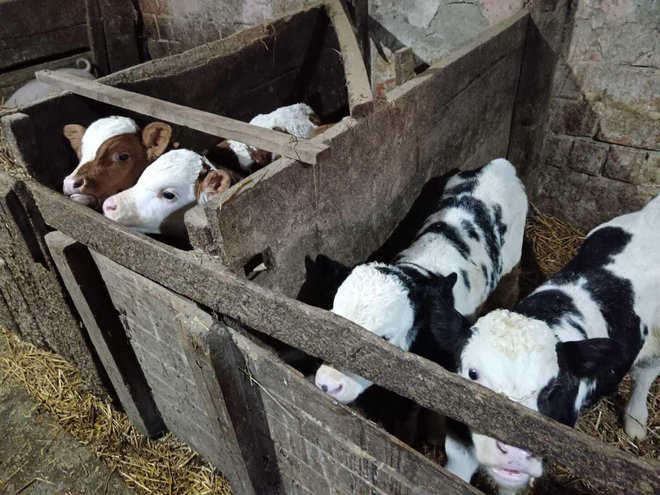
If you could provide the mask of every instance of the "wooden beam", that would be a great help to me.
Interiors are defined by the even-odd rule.
[[[131,421],[141,433],[153,438],[163,434],[165,426],[152,396],[150,388],[108,293],[104,282],[87,248],[60,232],[51,232],[45,236],[46,242],[64,283],[86,328],[89,337],[121,403],[124,410]]]
[[[433,410],[471,426],[476,430],[548,458],[574,470],[596,483],[606,483],[627,493],[657,493],[660,489],[659,462],[635,457],[543,416],[442,368],[436,364],[391,345],[359,326],[332,313],[305,304],[264,288],[232,273],[215,259],[196,252],[183,252],[125,228],[31,180],[30,187],[46,222],[120,264],[221,314],[225,314],[248,326],[298,348],[343,370],[350,371]]]
[[[357,31],[357,38],[361,49],[366,71],[369,79],[371,78],[371,44],[369,34],[369,4],[368,0],[354,0],[355,18],[355,24]]]
[[[87,30],[90,47],[93,54],[93,62],[103,76],[110,73],[104,28],[99,4],[99,0],[85,0]]]
[[[254,147],[307,163],[316,164],[320,156],[330,148],[322,143],[294,137],[288,134],[252,125],[244,122],[140,94],[102,84],[98,82],[84,79],[71,74],[49,71],[36,72],[37,79],[88,98],[193,129],[223,138],[236,140]]]
[[[367,70],[365,66],[353,28],[343,7],[339,0],[326,0],[325,4],[327,13],[330,18],[336,32],[341,52],[349,99],[349,105],[352,116],[357,117],[366,116],[373,108],[373,96]]]
[[[396,85],[398,86],[406,82],[415,76],[415,60],[413,51],[411,47],[405,47],[394,52],[395,68],[395,77]]]

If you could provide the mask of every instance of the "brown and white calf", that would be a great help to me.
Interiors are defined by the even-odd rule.
[[[634,439],[645,438],[648,412],[646,402],[650,387],[660,371],[660,230],[660,194],[641,210],[615,218],[590,232],[574,259],[564,268],[516,305],[512,311],[496,310],[482,317],[470,328],[466,327],[461,348],[459,374],[504,395],[512,400],[569,426],[574,426],[580,412],[603,397],[614,393],[625,375],[630,372],[633,379],[632,393],[625,410],[624,429]],[[529,480],[542,474],[541,460],[531,453],[473,432],[471,436],[450,439],[447,445],[448,469],[468,481],[480,465],[500,487],[500,492],[511,493],[523,488]]]
[[[170,141],[172,131],[169,125],[159,122],[150,123],[141,131],[135,122],[130,117],[112,116],[97,120],[87,128],[77,124],[69,124],[64,127],[63,132],[79,158],[79,164],[63,181],[63,193],[75,201],[99,210],[105,199],[134,185],[146,167],[164,153]]]
[[[167,152],[146,168],[134,186],[108,198],[103,204],[103,214],[110,219],[144,233],[167,234],[177,236],[185,236],[184,214],[188,209],[198,203],[202,204],[226,190],[242,178],[239,174],[224,168],[217,168],[206,158],[185,148]]]

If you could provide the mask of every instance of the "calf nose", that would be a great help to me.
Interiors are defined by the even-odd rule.
[[[63,184],[63,192],[68,195],[79,193],[81,188],[85,185],[85,180],[81,178],[77,179],[69,176],[64,179]]]
[[[341,392],[343,388],[343,385],[340,381],[327,376],[321,376],[317,375],[316,380],[316,386],[324,392],[332,396],[335,396]]]
[[[530,452],[522,449],[505,444],[497,440],[496,446],[508,463],[512,465],[517,465],[521,466],[527,463],[533,456]]]
[[[112,197],[110,197],[105,200],[103,204],[103,210],[105,214],[116,211],[117,209],[117,205],[116,200]]]

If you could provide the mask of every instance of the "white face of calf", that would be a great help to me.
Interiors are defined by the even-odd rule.
[[[539,393],[560,373],[556,350],[557,342],[549,327],[543,322],[504,310],[496,310],[480,318],[472,328],[473,332],[462,353],[459,374],[538,412]],[[531,478],[542,475],[542,460],[521,449],[507,445],[492,438],[472,432],[476,458],[498,485],[514,489],[526,485]]]
[[[107,199],[103,205],[103,212],[106,217],[144,233],[167,233],[177,235],[185,231],[183,215],[187,209],[195,204],[200,193],[207,195],[211,193],[207,190],[200,190],[200,180],[206,184],[212,182],[211,186],[218,192],[230,187],[230,180],[227,174],[220,176],[216,175],[226,171],[209,170],[212,166],[207,160],[197,153],[184,149],[167,152],[144,170],[136,185]],[[213,173],[216,181],[209,181],[208,173]]]
[[[406,350],[411,346],[410,335],[414,320],[414,314],[408,296],[408,292],[399,279],[389,274],[383,273],[376,268],[383,265],[376,263],[369,263],[355,268],[339,288],[335,297],[332,311],[337,314],[357,324],[394,345]],[[341,372],[323,364],[317,371],[315,381],[317,386],[340,402],[349,403],[353,401],[370,386],[371,382],[354,374]]]

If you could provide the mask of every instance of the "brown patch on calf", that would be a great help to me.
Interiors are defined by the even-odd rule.
[[[228,169],[222,168],[215,170],[208,166],[208,164],[203,164],[203,169],[200,173],[196,181],[195,194],[197,201],[201,204],[208,202],[212,198],[229,189],[234,184],[240,181],[243,177],[235,172]]]
[[[272,153],[264,150],[258,149],[252,149],[249,154],[253,162],[260,168],[265,166],[272,162],[273,158]]]
[[[313,125],[318,126],[322,123],[321,122],[320,118],[314,113],[309,116],[309,120]]]
[[[137,134],[123,134],[106,140],[99,148],[94,159],[80,166],[73,178],[77,180],[84,180],[79,192],[95,197],[96,201],[89,206],[100,208],[104,200],[110,196],[129,188],[133,186],[150,162],[147,156],[147,151]]]

